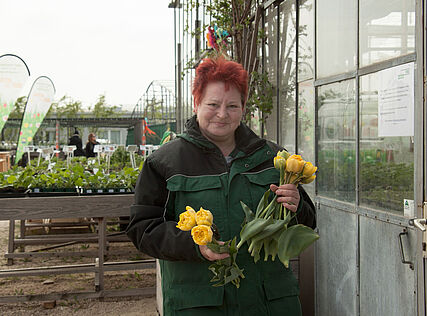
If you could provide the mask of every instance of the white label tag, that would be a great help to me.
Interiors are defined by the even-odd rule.
[[[414,217],[414,200],[404,199],[404,216],[407,217]]]

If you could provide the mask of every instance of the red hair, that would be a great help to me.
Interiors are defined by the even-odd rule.
[[[241,95],[242,106],[244,106],[246,102],[248,91],[248,74],[241,64],[236,62],[227,60],[223,57],[219,57],[217,58],[206,58],[196,69],[196,74],[194,79],[192,92],[195,104],[200,104],[201,100],[203,97],[205,89],[208,83],[216,81],[225,82],[225,88],[228,90],[231,85],[237,88]]]

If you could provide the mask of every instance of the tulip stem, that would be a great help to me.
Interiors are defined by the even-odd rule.
[[[263,209],[257,218],[264,218],[264,217],[269,209],[273,206],[273,203],[277,203],[276,201],[277,197],[276,193],[274,197],[272,200],[268,205],[268,206]]]
[[[280,169],[280,179],[279,186],[284,184],[284,179],[286,174],[284,169],[282,166]]]

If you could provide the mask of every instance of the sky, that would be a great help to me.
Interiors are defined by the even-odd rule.
[[[66,95],[77,101],[81,101],[86,108],[94,104],[100,95],[104,94],[108,105],[122,105],[126,109],[132,110],[152,80],[174,80],[174,30],[173,9],[168,8],[169,0],[72,0],[0,0],[0,20],[2,24],[0,31],[0,54],[16,54],[24,60],[31,73],[30,82],[42,75],[49,77],[54,83],[56,90],[55,100],[59,100],[62,96]]]

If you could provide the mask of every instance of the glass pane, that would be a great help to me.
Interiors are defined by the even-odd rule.
[[[409,0],[398,1],[380,0],[372,1],[370,0],[360,0],[360,29],[359,36],[360,46],[361,66],[366,66],[373,63],[414,52],[415,50],[414,40],[415,28],[415,0]]]
[[[111,131],[110,134],[110,143],[113,144],[120,144],[120,131]]]
[[[414,145],[411,137],[378,137],[378,78],[377,73],[361,77],[360,82],[361,87],[360,96],[360,135],[360,204],[388,211],[403,213],[403,207],[404,199],[414,200]]]
[[[265,125],[265,138],[273,141],[277,141],[277,133],[276,135],[277,127],[277,105],[276,107],[277,101],[276,89],[277,85],[277,42],[277,10],[275,6],[272,5],[266,9],[265,28],[266,44],[264,47],[264,58],[265,70],[268,74],[268,78],[273,87],[274,91],[273,96],[273,102],[274,108],[272,113],[267,117]]]
[[[108,139],[108,130],[100,130],[102,131],[98,131],[97,137],[97,141],[100,141],[100,139],[104,141],[105,143]]]
[[[290,152],[294,153],[296,149],[295,146],[295,115],[296,107],[295,103],[296,61],[296,13],[295,0],[289,0],[281,3],[280,6],[280,39],[279,43],[280,55],[280,96],[280,127],[281,139],[280,144]]]
[[[315,99],[313,81],[306,81],[299,84],[298,97],[298,153],[302,156],[304,160],[309,161],[315,164],[315,133],[314,124],[315,122],[314,117],[315,112],[314,101]],[[304,187],[311,197],[314,197],[315,192],[314,182],[304,185]]]
[[[318,153],[318,194],[349,202],[355,202],[355,139],[356,135],[355,122],[355,81],[353,79],[320,87],[318,91],[318,101],[319,107],[318,114],[319,130]]]
[[[299,30],[298,28],[299,35],[298,40],[299,40],[298,63],[298,81],[300,82],[314,77],[314,58],[313,54],[314,50],[314,5],[313,0],[308,0],[301,3],[299,9]]]
[[[317,10],[317,72],[318,77],[323,77],[343,73],[350,71],[355,70],[356,64],[356,11],[357,0],[317,0]]]

